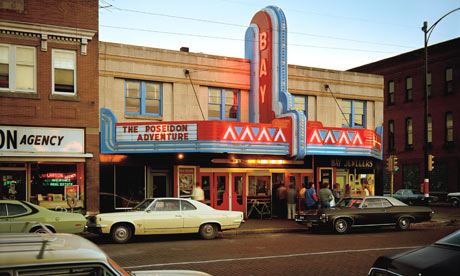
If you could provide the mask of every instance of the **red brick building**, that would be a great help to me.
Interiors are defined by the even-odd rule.
[[[89,211],[97,211],[99,207],[99,158],[98,37],[98,1],[90,0],[12,0],[0,2],[0,179],[1,183],[0,198],[13,198],[27,200],[49,208],[68,208],[72,203]]]
[[[395,190],[402,188],[419,189],[424,179],[424,84],[425,75],[424,66],[424,48],[351,69],[351,71],[383,75],[385,80],[384,135],[384,161],[391,154],[397,155],[400,170],[395,173]],[[442,195],[460,190],[460,135],[459,131],[460,111],[460,37],[452,40],[429,46],[428,51],[428,96],[428,152],[435,156],[435,165],[430,177],[430,193]],[[384,191],[389,191],[389,176],[386,174]]]

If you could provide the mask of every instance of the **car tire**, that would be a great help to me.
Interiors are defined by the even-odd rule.
[[[345,219],[343,218],[339,218],[335,220],[334,225],[334,231],[339,234],[344,234],[348,232],[350,227],[350,223]]]
[[[44,228],[40,226],[37,226],[33,227],[30,231],[30,233],[41,234],[48,234],[49,232],[44,229],[42,229]],[[47,225],[46,227],[51,231],[51,232],[56,233],[55,229],[52,227]]]
[[[209,240],[213,239],[217,237],[217,229],[216,225],[212,224],[205,224],[201,226],[199,232],[202,238],[208,240]]]
[[[459,207],[460,205],[460,199],[456,198],[452,198],[450,201],[451,206],[454,207]]]
[[[131,227],[126,224],[120,224],[113,226],[111,232],[111,237],[113,241],[120,244],[128,242],[131,239],[133,231],[132,231]]]
[[[397,222],[397,224],[396,226],[398,230],[408,230],[410,227],[411,222],[410,218],[406,217],[400,217]]]

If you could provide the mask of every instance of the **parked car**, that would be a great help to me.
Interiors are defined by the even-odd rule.
[[[456,192],[452,193],[448,193],[447,198],[448,202],[454,207],[459,207],[460,205],[460,192]]]
[[[26,233],[0,234],[0,242],[1,246],[0,255],[0,275],[5,276],[28,275],[68,275],[91,276],[98,275],[125,276],[129,275],[140,276],[157,276],[174,275],[205,276],[210,274],[196,271],[180,270],[134,271],[129,273],[122,268],[93,243],[85,238],[72,234],[55,234],[42,228],[44,233],[39,234],[33,233]]]
[[[420,192],[411,190],[412,189],[400,189],[393,194],[393,197],[409,205],[429,205],[430,203],[438,201],[438,197],[436,196],[431,196],[425,197],[425,195]],[[390,194],[384,194],[384,196],[390,196]]]
[[[0,200],[0,221],[15,222],[23,222],[25,223],[13,224],[0,224],[0,233],[36,232],[43,232],[42,227],[36,223],[26,223],[32,221],[41,222],[54,232],[67,233],[79,233],[85,231],[86,219],[82,214],[59,211],[53,211],[36,205],[29,202],[16,200]]]
[[[131,211],[108,213],[91,216],[88,216],[88,231],[101,234],[109,234],[114,242],[119,243],[124,243],[129,241],[133,235],[168,234],[191,233],[198,233],[205,239],[213,239],[217,236],[218,231],[222,231],[239,228],[243,220],[243,213],[236,211],[228,211],[216,210],[205,204],[191,199],[173,198],[148,198],[134,207]]]
[[[356,227],[379,226],[386,226],[393,225],[400,230],[406,230],[410,228],[410,224],[419,222],[428,221],[432,218],[433,212],[430,208],[422,206],[409,206],[395,198],[378,196],[370,196],[368,197],[350,197],[344,198],[337,203],[334,207],[335,208],[304,211],[298,212],[295,219],[297,223],[304,224],[316,228],[322,228],[331,229],[338,233],[346,233],[352,228]]]
[[[394,253],[379,257],[375,262],[369,272],[369,276],[398,275],[408,276],[412,275],[416,276],[420,275],[427,276],[450,275],[460,275],[460,266],[458,262],[460,259],[460,230],[453,233],[426,247],[419,247]]]

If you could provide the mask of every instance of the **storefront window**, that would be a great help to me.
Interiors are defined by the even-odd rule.
[[[133,207],[145,199],[145,172],[143,166],[130,167],[120,166],[116,166],[116,184],[115,191],[117,196],[116,199],[116,208],[120,208]]]
[[[25,183],[26,185],[25,176],[25,171],[0,171],[1,181],[0,199],[9,199],[26,200],[26,190]]]
[[[32,164],[31,177],[31,194],[30,201],[43,207],[53,209],[83,207],[83,195],[84,191],[83,187],[80,187],[78,181],[78,173],[76,164]]]

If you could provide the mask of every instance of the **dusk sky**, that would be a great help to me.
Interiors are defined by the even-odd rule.
[[[269,5],[279,6],[284,12],[287,20],[288,38],[288,63],[291,64],[339,70],[344,70],[424,47],[423,21],[428,21],[429,27],[448,12],[460,7],[460,0],[403,0],[372,1],[368,0],[332,0],[326,1],[276,0],[272,1],[260,0],[167,0],[100,0],[100,40],[102,41],[176,50],[183,46],[189,47],[190,51],[214,55],[244,58],[244,34],[253,16],[260,10]],[[445,18],[435,27],[429,41],[429,45],[460,37],[460,11],[456,11]]]

